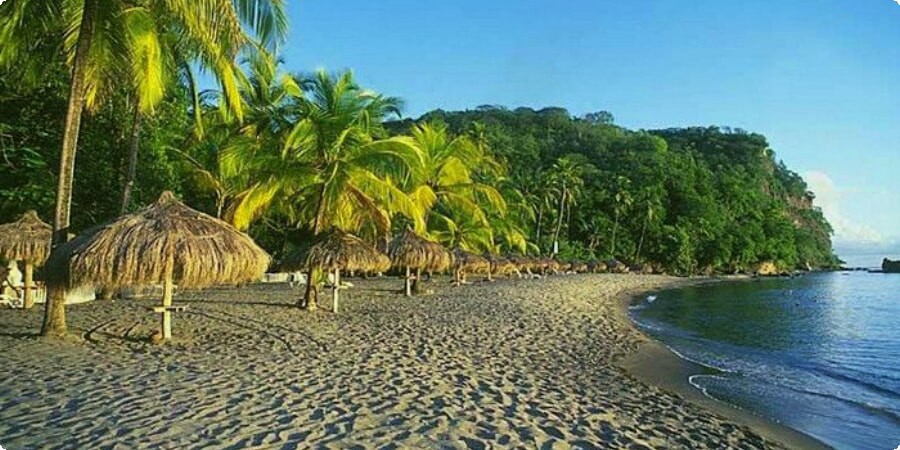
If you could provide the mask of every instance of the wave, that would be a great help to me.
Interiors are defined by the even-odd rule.
[[[810,395],[831,400],[835,400],[866,411],[870,412],[888,419],[900,426],[900,415],[883,406],[872,404],[841,396],[805,389],[800,389],[789,386],[782,386],[785,388],[797,393],[804,395]]]

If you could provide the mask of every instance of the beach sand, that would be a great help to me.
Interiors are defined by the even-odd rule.
[[[686,281],[662,276],[614,275],[574,275],[535,280],[500,280],[456,288],[445,277],[426,284],[435,293],[409,299],[398,295],[402,279],[351,280],[356,286],[343,292],[340,316],[324,311],[311,314],[292,307],[301,290],[282,285],[261,285],[180,293],[174,303],[187,305],[187,311],[174,316],[175,343],[159,346],[146,342],[157,327],[157,317],[145,309],[159,300],[98,301],[68,307],[70,331],[84,343],[48,342],[32,337],[40,325],[41,311],[1,310],[0,317],[0,444],[8,449],[205,448],[233,449],[254,448],[475,448],[773,448],[807,446],[803,441],[792,442],[756,423],[752,430],[741,418],[684,397],[677,389],[652,385],[653,364],[634,362],[655,344],[636,330],[626,318],[624,298],[627,294],[677,285]],[[325,310],[331,296],[319,296]]]

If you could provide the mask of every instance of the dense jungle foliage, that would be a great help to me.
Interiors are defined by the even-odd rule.
[[[349,75],[285,76],[272,57],[257,57],[247,64],[248,82],[241,87],[245,120],[236,122],[217,102],[221,92],[203,92],[200,114],[195,116],[189,86],[180,83],[140,124],[138,169],[129,210],[151,202],[165,189],[175,190],[189,205],[245,228],[277,257],[321,229],[337,227],[378,243],[404,227],[412,227],[451,247],[492,254],[523,253],[549,255],[558,247],[559,259],[616,259],[679,274],[750,271],[761,262],[771,261],[783,269],[834,266],[837,262],[831,248],[831,231],[802,179],[778,161],[763,135],[718,127],[633,131],[615,125],[611,113],[602,112],[576,117],[561,108],[532,109],[485,106],[462,112],[433,111],[418,119],[397,120],[400,102],[388,97],[359,100],[368,122],[359,128],[358,113],[348,113],[346,124],[313,120],[333,105],[315,103],[318,95],[332,91],[355,99],[362,92]],[[0,76],[0,220],[9,222],[28,209],[37,209],[45,220],[52,219],[67,92],[66,68],[50,65],[41,83],[27,87]],[[75,232],[119,215],[133,121],[133,101],[124,90],[109,96],[84,119],[79,142],[73,202],[72,228]],[[345,149],[329,153],[306,152],[296,124],[305,122],[308,135],[335,139],[352,122],[354,141]],[[326,186],[319,173],[345,169],[343,183],[317,202],[316,194]],[[291,157],[281,150],[295,148]]]

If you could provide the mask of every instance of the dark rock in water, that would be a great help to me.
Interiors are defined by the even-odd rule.
[[[882,272],[887,273],[900,273],[900,260],[894,261],[884,258],[882,264]]]

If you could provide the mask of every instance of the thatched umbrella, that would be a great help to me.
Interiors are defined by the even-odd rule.
[[[384,271],[390,264],[389,258],[358,237],[336,230],[322,234],[316,243],[298,254],[293,254],[287,258],[285,267],[289,270],[296,270],[316,267],[333,272],[334,277],[333,296],[333,312],[338,313],[338,306],[341,270]]]
[[[34,301],[33,273],[35,266],[40,266],[46,261],[50,252],[52,231],[52,227],[39,219],[35,210],[28,210],[18,221],[0,225],[0,258],[10,262],[20,260],[24,262],[24,308],[29,309],[33,307]]]
[[[48,262],[48,283],[70,289],[79,286],[92,286],[106,289],[163,284],[164,292],[161,306],[153,309],[162,315],[161,336],[163,340],[171,338],[171,312],[184,309],[172,307],[173,288],[175,283],[182,287],[197,288],[217,284],[238,284],[260,279],[270,263],[270,256],[248,236],[225,222],[187,207],[176,199],[171,192],[164,192],[155,203],[135,213],[122,216],[108,223],[96,227],[53,251]]]
[[[506,258],[494,258],[492,261],[492,270],[494,274],[508,277],[515,273],[521,275],[518,270],[518,266],[510,260]]]
[[[426,239],[417,235],[411,231],[406,230],[394,239],[389,246],[388,253],[395,267],[404,268],[406,273],[405,294],[410,297],[417,288],[417,283],[422,270],[433,271],[441,271],[447,269],[451,263],[450,255],[442,245]],[[417,271],[414,279],[411,274],[411,269]]]
[[[458,248],[452,252],[454,273],[455,277],[455,283],[457,286],[466,282],[466,274],[470,272],[474,273],[480,271],[490,273],[490,262],[486,259],[478,255],[473,254]]]

